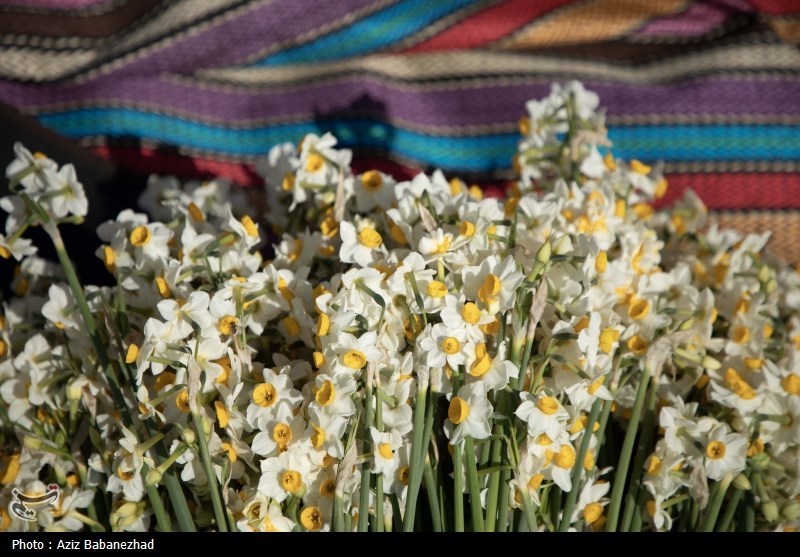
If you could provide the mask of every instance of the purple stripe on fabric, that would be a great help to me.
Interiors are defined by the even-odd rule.
[[[339,20],[356,10],[373,4],[376,0],[340,0],[317,3],[312,8],[308,3],[295,0],[274,0],[255,3],[252,7],[231,18],[218,23],[201,32],[174,39],[174,43],[163,46],[118,68],[104,71],[103,75],[95,79],[95,83],[119,79],[121,75],[137,74],[171,71],[183,74],[206,68],[236,65],[249,56],[273,45],[302,36],[322,26]]]
[[[371,76],[361,75],[289,90],[275,91],[242,90],[237,92],[201,89],[185,83],[134,76],[102,84],[92,83],[67,88],[45,87],[6,82],[0,82],[0,99],[27,113],[41,111],[36,108],[56,103],[72,102],[83,108],[99,104],[124,107],[147,105],[167,113],[180,114],[189,119],[219,121],[221,125],[264,119],[304,120],[327,116],[366,115],[386,120],[399,120],[421,125],[444,126],[485,125],[515,121],[521,114],[528,99],[545,97],[550,91],[550,83],[532,78],[530,83],[498,84],[449,90],[417,89],[405,85],[399,88]],[[800,115],[800,103],[795,102],[800,94],[800,86],[792,79],[748,80],[717,77],[665,85],[611,84],[585,80],[586,87],[599,94],[610,115],[735,114]]]
[[[664,36],[668,35],[689,36],[702,35],[716,28],[736,11],[727,7],[716,5],[695,3],[682,13],[657,19],[647,24],[633,35],[638,37],[647,36]]]

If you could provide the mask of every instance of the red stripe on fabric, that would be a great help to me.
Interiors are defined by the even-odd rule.
[[[210,179],[216,177],[225,178],[238,185],[250,186],[263,184],[263,179],[256,173],[253,165],[191,157],[173,153],[167,153],[153,149],[135,147],[107,146],[97,146],[89,148],[95,153],[102,157],[115,161],[119,166],[141,174],[173,175],[182,178]]]
[[[800,13],[800,3],[796,0],[749,0],[752,5],[759,11],[763,12],[770,15],[778,15],[782,16]]]
[[[476,48],[498,40],[526,25],[531,21],[556,8],[569,3],[574,3],[575,0],[541,0],[534,2],[527,0],[507,0],[506,2],[490,7],[466,18],[436,35],[403,51],[407,53],[454,49]]]
[[[800,209],[800,173],[738,172],[736,173],[702,173],[670,174],[666,175],[669,185],[668,192],[658,205],[664,205],[671,203],[681,197],[686,189],[691,188],[711,210],[789,209]]]

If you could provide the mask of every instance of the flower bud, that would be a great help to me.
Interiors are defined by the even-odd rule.
[[[762,503],[762,512],[765,518],[770,522],[774,522],[778,520],[779,516],[779,512],[777,504],[775,501],[770,500]]]
[[[542,264],[546,264],[550,259],[552,252],[552,247],[549,241],[547,241],[540,247],[536,254],[536,261]]]
[[[745,491],[749,491],[752,487],[751,483],[748,477],[744,474],[740,474],[735,477],[733,481],[733,484],[737,489]]]
[[[150,486],[154,486],[160,483],[164,475],[156,468],[149,471],[146,477],[146,483]]]
[[[66,391],[67,399],[72,402],[75,402],[80,400],[82,396],[82,388],[74,383],[76,382],[72,382],[67,386]]]
[[[797,520],[800,516],[800,502],[796,499],[791,499],[786,502],[782,507],[781,512],[782,517],[787,520]]]
[[[23,439],[23,445],[30,450],[35,451],[42,449],[43,444],[42,440],[36,437],[30,435],[26,435]]]
[[[190,445],[196,442],[196,435],[194,431],[189,427],[185,427],[181,432],[181,437],[185,443]]]
[[[714,358],[707,355],[703,358],[702,365],[705,369],[716,370],[720,369],[722,364]]]

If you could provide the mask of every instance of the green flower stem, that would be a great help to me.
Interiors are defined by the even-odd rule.
[[[733,475],[728,473],[720,480],[716,482],[712,488],[709,504],[706,511],[702,527],[702,532],[713,532],[725,495],[733,479]]]
[[[146,489],[151,505],[154,514],[158,525],[159,531],[164,532],[171,532],[172,530],[170,519],[156,487],[151,485],[145,485]],[[146,465],[142,472],[146,476]]]
[[[509,498],[509,486],[511,479],[511,469],[506,469],[501,472],[500,477],[500,484],[501,488],[499,493],[497,505],[498,513],[499,514],[496,529],[499,532],[504,532],[508,530]],[[506,463],[506,458],[504,457],[502,462]]]
[[[431,511],[433,532],[443,532],[443,526],[442,517],[437,493],[438,489],[433,473],[431,462],[427,454],[425,455],[425,466],[423,472],[423,477],[429,504]]]
[[[428,389],[426,388],[417,392],[417,396],[413,414],[414,427],[412,439],[411,458],[409,469],[409,480],[403,527],[404,532],[413,532],[418,496],[423,473],[423,451],[424,431]]]
[[[208,440],[205,434],[201,418],[197,412],[192,412],[192,416],[198,439],[197,443],[208,482],[209,490],[216,520],[218,529],[223,532],[228,532],[227,515],[221,497],[220,490],[213,467],[208,449]]]
[[[561,488],[556,485],[551,487],[550,496],[548,500],[549,502],[549,519],[547,522],[551,531],[555,531],[554,525],[557,524],[560,519],[561,513],[563,492]]]
[[[602,403],[601,399],[596,399],[591,408],[581,441],[576,461],[573,467],[572,476],[572,488],[568,494],[565,502],[561,519],[559,525],[559,531],[564,532],[568,531],[571,521],[572,513],[578,496],[581,476],[583,472],[584,463],[593,435],[593,428],[599,416],[602,407]]]
[[[358,522],[358,532],[366,532],[369,528],[369,494],[372,477],[370,459],[362,464],[362,473],[361,477]],[[371,376],[372,370],[367,370],[367,379],[365,387],[364,414],[364,423],[362,440],[362,454],[369,455],[371,451],[370,435],[370,429],[373,425],[374,418],[374,414],[372,406],[373,396],[373,389]]]
[[[467,465],[468,489],[469,489],[473,531],[480,532],[484,532],[484,523],[483,510],[481,505],[480,490],[477,473],[477,463],[475,455],[474,440],[470,437],[465,438],[465,454]]]
[[[454,502],[455,532],[464,532],[464,528],[463,487],[463,478],[462,469],[463,465],[462,456],[462,449],[461,444],[455,444],[453,448],[454,480]]]
[[[625,480],[627,476],[639,421],[650,382],[651,372],[646,366],[640,380],[631,416],[622,447],[616,471],[616,480],[613,486],[606,527],[606,531],[613,532],[617,530],[619,516],[625,485]]]
[[[640,481],[644,466],[645,460],[650,450],[650,446],[655,426],[655,410],[657,395],[656,388],[651,388],[648,393],[647,408],[639,440],[637,444],[637,452],[634,461],[629,484],[624,513],[621,524],[620,531],[629,531],[633,518],[633,513],[638,507],[639,499],[641,488]]]
[[[723,515],[716,528],[717,532],[727,532],[730,528],[734,516],[741,500],[744,494],[744,491],[739,489],[735,489],[726,507]]]
[[[490,449],[490,465],[497,468],[497,470],[492,471],[489,480],[489,487],[487,497],[486,521],[485,526],[486,531],[495,531],[497,516],[498,502],[500,487],[501,471],[502,428],[499,424],[495,424],[494,429],[494,437],[491,442]]]
[[[375,519],[372,525],[372,531],[377,532],[382,532],[384,528],[384,513],[383,505],[384,501],[383,480],[383,473],[376,475],[376,496]],[[380,385],[376,385],[375,389],[377,397],[375,408],[375,419],[376,427],[379,431],[383,432],[382,406]]]
[[[538,525],[536,519],[536,510],[529,493],[526,490],[522,495],[524,512],[523,512],[522,516],[525,520],[525,524],[529,532],[534,532],[538,530]]]

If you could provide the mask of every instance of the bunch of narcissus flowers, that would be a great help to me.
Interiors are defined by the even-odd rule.
[[[504,199],[482,198],[481,191],[437,172],[399,183],[379,171],[352,174],[349,155],[329,134],[275,147],[258,166],[266,181],[270,224],[278,238],[272,259],[265,261],[258,215],[234,214],[224,182],[181,185],[176,180],[153,179],[141,200],[153,217],[127,209],[100,227],[98,255],[117,281],[112,288],[81,285],[56,225],[82,220],[88,203],[73,170],[19,146],[7,173],[12,194],[0,201],[8,214],[0,255],[21,261],[12,289],[19,295],[3,304],[0,381],[3,456],[0,462],[0,530],[485,531],[791,530],[800,523],[800,277],[794,270],[763,253],[767,235],[743,235],[706,224],[706,209],[692,192],[668,212],[651,205],[668,187],[658,169],[612,156],[596,95],[573,83],[554,88],[549,98],[528,103],[515,165],[521,177]],[[53,240],[61,265],[44,262],[23,234],[31,226],[41,226]],[[20,493],[33,500],[55,484],[58,499],[32,508],[34,517],[18,517]]]

